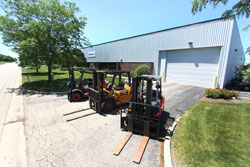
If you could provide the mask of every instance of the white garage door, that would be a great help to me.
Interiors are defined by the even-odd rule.
[[[192,85],[204,87],[213,87],[215,77],[218,75],[220,48],[205,48],[201,49],[194,49],[174,51],[168,51],[159,54],[161,58],[160,61],[160,66],[164,66],[165,63],[166,82],[177,83],[187,84]],[[166,62],[162,61],[162,56],[166,55]],[[159,70],[159,72],[161,71],[163,70]]]

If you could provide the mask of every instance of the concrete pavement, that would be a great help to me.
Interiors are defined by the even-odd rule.
[[[4,126],[3,131],[3,137],[0,143],[0,166],[30,166],[34,167],[45,166],[81,166],[156,166],[160,166],[160,146],[159,141],[150,139],[140,164],[138,165],[133,163],[132,160],[141,140],[142,136],[137,135],[133,135],[119,156],[114,156],[113,152],[116,146],[120,141],[126,132],[120,130],[120,116],[115,112],[103,116],[96,114],[81,118],[83,115],[94,112],[91,110],[83,110],[89,108],[88,101],[80,103],[69,103],[65,95],[53,95],[31,94],[27,93],[23,97],[16,92],[10,90],[10,104],[7,108],[8,114],[5,113],[5,118],[2,122]],[[165,109],[169,112],[171,117],[176,117],[183,112],[203,96],[203,88],[173,84],[163,85],[166,98],[166,104]],[[21,76],[16,75],[16,79],[12,79],[11,83],[16,83],[11,88],[18,88],[21,82]],[[24,106],[25,118],[22,111],[22,103]],[[78,117],[80,118],[67,122],[67,120],[73,119]],[[25,129],[22,128],[25,121]],[[21,102],[24,97],[24,104]],[[24,145],[27,144],[26,151]],[[6,99],[2,96],[2,100]],[[24,139],[26,136],[26,143]],[[63,114],[69,114],[66,116]]]
[[[237,98],[242,99],[250,100],[250,91],[239,91],[239,97]]]
[[[13,90],[18,89],[21,84],[21,70],[17,65],[12,63],[13,64],[7,64],[1,68],[1,77],[4,84],[3,84],[1,88],[4,91],[0,93],[3,100],[1,106],[1,113],[4,117],[1,120],[1,128],[0,149],[0,167],[26,167],[26,150],[24,130],[24,124],[23,103],[23,99],[22,95]],[[9,70],[12,73],[8,73]]]
[[[28,147],[27,150],[27,160],[28,166],[67,166],[78,166],[82,167],[89,166],[160,166],[160,146],[159,141],[150,139],[140,164],[138,165],[132,162],[133,157],[139,145],[142,136],[138,135],[133,135],[119,156],[114,156],[113,152],[117,144],[119,143],[126,132],[120,130],[120,116],[114,112],[103,116],[96,114],[85,117],[82,116],[93,112],[93,110],[83,110],[89,108],[88,101],[79,103],[69,103],[65,95],[62,96],[58,95],[26,94],[24,97],[24,109],[26,118],[25,123],[25,129]],[[171,84],[169,85],[164,85],[164,92],[166,96],[166,108],[173,118],[184,111],[204,95],[204,89],[202,88],[184,85]],[[79,118],[69,122],[66,121],[72,119],[80,117]],[[66,116],[63,114],[69,114]]]
[[[9,108],[11,98],[13,94],[13,91],[12,91],[16,83],[17,78],[20,74],[20,70],[18,66],[14,63],[9,63],[1,65],[0,66],[0,79],[1,77],[0,86],[0,126],[0,139],[2,134],[3,129],[3,125]]]
[[[113,112],[104,116],[96,114],[80,118],[81,116],[95,112],[92,110],[83,110],[89,108],[88,101],[77,103],[69,103],[65,95],[64,96],[52,95],[32,95],[28,94],[24,96],[24,109],[26,117],[25,124],[25,129],[27,140],[27,158],[28,166],[36,167],[43,166],[70,167],[83,167],[96,166],[100,167],[119,166],[142,166],[144,167],[159,166],[160,162],[160,143],[156,140],[150,139],[140,164],[138,165],[132,162],[133,157],[140,143],[142,136],[138,135],[133,135],[119,156],[113,155],[113,151],[122,138],[127,133],[120,130],[120,116],[115,112]],[[79,119],[67,122],[67,120],[73,119],[79,117]],[[70,114],[66,116],[62,116],[65,114]]]

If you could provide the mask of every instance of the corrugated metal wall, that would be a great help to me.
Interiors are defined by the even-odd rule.
[[[87,58],[87,62],[118,62],[122,59],[123,62],[154,62],[154,67],[153,72],[157,73],[158,69],[159,55],[159,51],[168,50],[173,50],[186,49],[190,48],[189,42],[193,43],[192,48],[217,47],[221,47],[221,51],[219,65],[220,66],[219,71],[220,76],[218,76],[218,87],[222,87],[224,76],[225,67],[224,63],[227,58],[229,51],[229,47],[234,20],[226,20],[220,19],[207,22],[199,23],[187,26],[171,29],[164,31],[153,33],[117,41],[107,43],[94,46],[83,50],[86,56],[90,52],[95,51],[95,57],[91,58]]]
[[[245,63],[245,56],[244,52],[240,38],[239,33],[237,26],[237,23],[235,22],[232,33],[230,46],[227,63],[225,75],[224,81],[224,85],[231,80],[234,76],[234,71],[235,67],[242,65]]]

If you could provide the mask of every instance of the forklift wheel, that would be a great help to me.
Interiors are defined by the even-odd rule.
[[[116,106],[116,102],[112,99],[106,99],[101,105],[102,108],[104,112],[111,112]]]
[[[82,95],[78,92],[74,92],[72,95],[72,101],[77,102],[78,102],[82,99]]]
[[[245,86],[244,85],[243,90],[248,91],[250,90],[250,86]]]

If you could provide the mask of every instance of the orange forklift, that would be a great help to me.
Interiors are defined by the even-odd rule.
[[[134,133],[137,134],[143,135],[140,145],[134,157],[133,162],[140,163],[141,159],[150,137],[152,138],[159,139],[165,134],[161,133],[164,129],[163,121],[164,103],[164,96],[162,93],[161,77],[153,75],[144,75],[140,76],[133,77],[132,88],[132,98],[129,104],[129,108],[124,108],[120,110],[120,124],[121,128],[127,131],[127,133],[121,141],[121,142],[116,148],[113,154],[118,156],[130,138]]]

